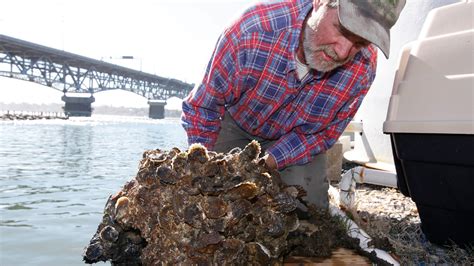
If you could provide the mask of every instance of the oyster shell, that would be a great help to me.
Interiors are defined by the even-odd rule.
[[[101,261],[111,261],[113,265],[137,265],[212,264],[216,265],[239,264],[270,264],[281,263],[284,256],[290,253],[293,249],[288,236],[308,237],[313,234],[301,232],[310,228],[300,217],[312,217],[304,210],[307,215],[297,216],[298,205],[308,206],[301,198],[305,194],[300,187],[284,186],[279,180],[278,173],[267,169],[260,156],[260,145],[254,140],[242,150],[236,149],[227,154],[208,152],[203,145],[194,144],[185,152],[175,148],[168,152],[159,150],[145,151],[136,177],[130,181],[116,195],[109,197],[106,204],[102,221],[99,225],[97,231],[84,251],[83,258],[86,263],[93,263]],[[305,244],[304,240],[292,241],[292,243]]]

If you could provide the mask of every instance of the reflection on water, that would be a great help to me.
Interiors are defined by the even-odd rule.
[[[109,117],[94,117],[92,118],[72,119],[68,121],[34,121],[0,122],[0,265],[83,265],[81,254],[100,222],[103,208],[109,195],[117,191],[124,183],[135,175],[143,150],[156,148],[167,149],[175,146],[181,148],[186,146],[185,134],[177,119],[166,119],[158,121],[145,119],[128,119]]]

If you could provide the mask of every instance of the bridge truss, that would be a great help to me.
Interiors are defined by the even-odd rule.
[[[194,85],[174,79],[165,78],[155,75],[131,69],[94,59],[25,41],[0,34],[0,76],[8,77],[35,82],[64,92],[85,93],[95,93],[106,90],[119,89],[130,91],[151,100],[165,100],[174,96],[182,99],[190,92]]]

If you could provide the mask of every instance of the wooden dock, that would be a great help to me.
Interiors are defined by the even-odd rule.
[[[342,248],[335,250],[330,258],[319,258],[297,257],[291,257],[284,261],[285,266],[322,265],[372,265],[371,261],[367,258],[358,254],[352,250]]]

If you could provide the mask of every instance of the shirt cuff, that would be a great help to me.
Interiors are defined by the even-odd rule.
[[[277,147],[279,146],[274,146],[267,149],[266,153],[270,154],[274,158],[277,165],[277,169],[280,170],[286,167],[288,163],[288,159],[285,157],[285,153],[287,153],[287,151],[282,150]]]

